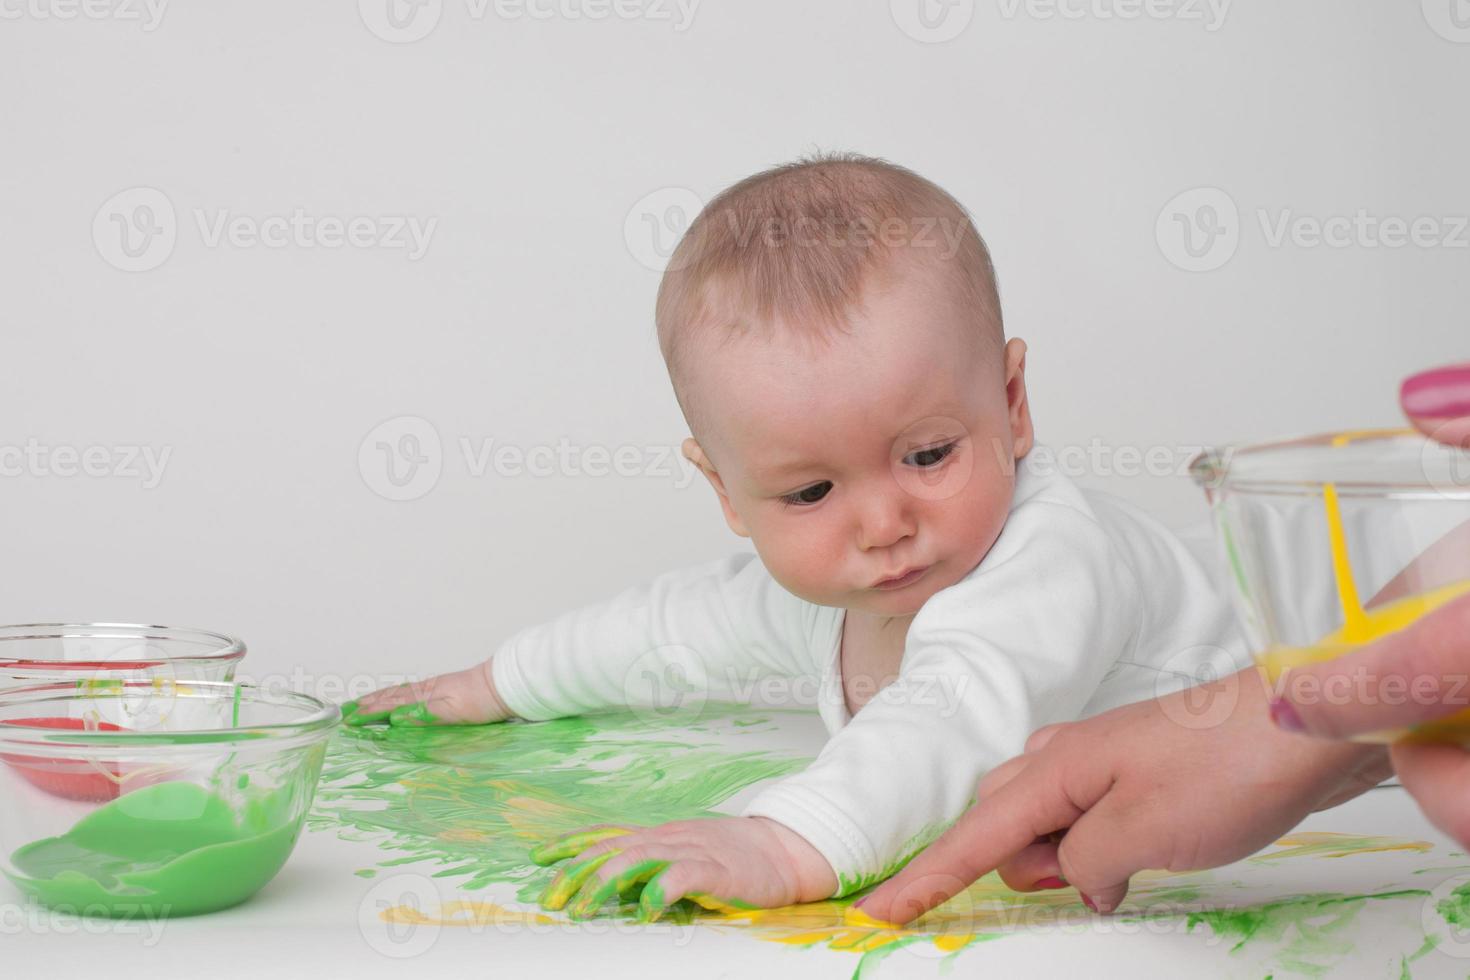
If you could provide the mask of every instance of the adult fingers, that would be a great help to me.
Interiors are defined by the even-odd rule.
[[[1414,426],[1427,435],[1440,441],[1470,449],[1470,364],[1460,364],[1435,369],[1417,374],[1404,381],[1400,389],[1400,407]]]
[[[1470,707],[1470,596],[1464,596],[1430,613],[1407,628],[1387,636],[1358,651],[1336,659],[1289,669],[1271,691],[1278,699],[1271,712],[1280,727],[1335,738],[1424,723]]]
[[[1391,745],[1390,757],[1403,784],[1435,826],[1465,846],[1470,846],[1470,753],[1457,744],[1403,741]]]
[[[1058,841],[1051,838],[1061,835],[1051,835],[1051,837],[1040,839],[1001,864],[996,871],[1008,887],[1015,891],[1025,892],[1064,887],[1067,883],[1061,874],[1058,852]]]
[[[971,807],[956,823],[894,876],[857,904],[862,914],[879,922],[907,923],[954,896],[983,874],[989,872],[1035,843],[1036,839],[1071,825],[1086,808],[1073,801],[1061,781],[1062,773],[1054,767],[1030,765],[994,793]]]

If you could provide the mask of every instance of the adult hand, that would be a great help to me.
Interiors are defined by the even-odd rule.
[[[1255,667],[1216,681],[1210,696],[1237,700],[1216,725],[1198,728],[1184,723],[1201,695],[1200,688],[1122,707],[1082,721],[1045,727],[1032,734],[1024,754],[992,770],[979,785],[978,800],[953,827],[859,904],[861,912],[884,922],[907,922],[946,900],[989,871],[998,868],[1007,885],[1021,892],[1071,884],[1096,911],[1112,911],[1125,896],[1130,875],[1147,867],[1182,871],[1218,866],[1244,857],[1273,842],[1311,812],[1338,804],[1377,784],[1389,774],[1383,747],[1300,738],[1275,728],[1268,715],[1266,691]]]
[[[1431,613],[1412,626],[1351,655],[1328,662],[1292,669],[1281,686],[1282,698],[1272,710],[1281,728],[1338,738],[1431,723],[1470,708],[1470,599],[1469,595]],[[1436,826],[1465,846],[1470,843],[1470,753],[1457,742],[1409,740],[1395,742],[1390,751],[1392,763],[1403,784]],[[1470,364],[1433,370],[1407,379],[1400,391],[1401,407],[1414,425],[1433,438],[1470,449]],[[1467,525],[1451,533],[1441,544],[1450,544],[1457,566],[1463,562]],[[1332,691],[1351,692],[1351,697],[1329,697]]]

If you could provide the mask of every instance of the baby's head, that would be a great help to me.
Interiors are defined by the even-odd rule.
[[[661,349],[691,434],[682,451],[710,479],[732,531],[751,539],[764,565],[782,586],[808,601],[889,616],[906,615],[974,569],[995,541],[1005,522],[1014,486],[1015,464],[1034,440],[1024,384],[1025,344],[1004,338],[994,273],[986,247],[961,205],[940,188],[906,169],[867,157],[835,156],[802,161],[757,174],[724,191],[699,214],[672,256],[658,294],[656,320]],[[879,590],[877,581],[920,566],[928,569],[907,585]]]

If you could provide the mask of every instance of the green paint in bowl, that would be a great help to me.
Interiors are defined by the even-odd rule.
[[[65,834],[28,843],[12,853],[7,875],[25,893],[50,907],[116,916],[186,916],[219,910],[241,903],[265,885],[285,863],[300,831],[301,819],[280,821],[290,811],[280,794],[266,793],[248,801],[239,817],[227,802],[198,784],[169,781],[127,793],[87,814]]]

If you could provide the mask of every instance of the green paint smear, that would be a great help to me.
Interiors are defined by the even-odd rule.
[[[1464,928],[1470,925],[1470,882],[1452,890],[1449,897],[1436,903],[1436,910],[1447,923],[1455,927]]]
[[[461,878],[469,891],[504,881],[518,883],[518,899],[532,903],[557,871],[532,864],[528,852],[549,838],[595,824],[612,822],[643,825],[718,815],[713,808],[753,782],[789,775],[806,767],[810,759],[765,751],[733,751],[729,738],[773,730],[770,711],[753,712],[748,706],[705,704],[697,713],[611,712],[536,723],[513,722],[481,726],[343,727],[334,732],[308,827],[334,830],[399,853],[379,865],[385,867],[428,861],[440,866],[434,876]]]
[[[900,856],[892,861],[878,872],[855,876],[849,875],[839,875],[839,885],[835,897],[856,897],[856,893],[874,886],[897,873],[915,856],[942,834],[955,821],[942,821],[928,825],[910,838],[900,849]]]
[[[194,783],[169,782],[140,788],[92,811],[63,835],[28,843],[14,852],[7,876],[25,893],[49,907],[116,916],[184,916],[224,909],[250,897],[275,875],[291,853],[302,821],[289,819],[290,792],[263,793],[249,799],[239,813],[230,803]]]
[[[534,904],[558,869],[532,863],[531,848],[594,824],[645,825],[715,815],[713,808],[749,784],[798,772],[809,760],[769,751],[738,751],[741,733],[772,731],[772,718],[785,712],[708,704],[696,716],[620,711],[547,722],[445,727],[341,728],[334,734],[308,826],[377,844],[396,853],[381,860],[379,868],[430,861],[467,891],[510,882],[521,901]],[[1201,924],[1234,941],[1232,953],[1265,946],[1285,971],[1321,976],[1352,955],[1355,921],[1369,903],[1425,897],[1428,891],[1411,889],[1359,895],[1309,894],[1243,907],[1199,910],[1233,886],[1197,872],[1170,880],[1135,881],[1135,896],[1158,911],[1118,912],[1119,920],[1177,919],[1190,931]],[[936,939],[931,931],[898,936],[876,948],[862,948],[865,936],[840,925],[841,909],[883,875],[842,881],[832,924],[814,927],[810,942],[796,943],[802,924],[754,926],[752,934],[801,945],[862,952],[854,977],[871,977],[898,948]],[[1296,845],[1261,859],[1314,860],[1382,849],[1386,838],[1334,835],[1330,841]],[[1047,893],[1013,894],[990,876],[973,886],[982,903],[1000,902],[1002,908],[1055,907],[1059,917],[1077,904]],[[943,828],[939,824],[920,832],[884,875],[893,872]],[[1469,885],[1441,906],[1440,915],[1470,917]],[[700,921],[700,910],[679,901],[664,921]],[[975,944],[1014,934],[1014,928],[990,931],[983,925],[967,938]],[[637,915],[637,895],[619,905],[617,914]],[[1404,960],[1404,967],[1433,948],[1431,940]]]
[[[1186,914],[1187,929],[1191,931],[1198,925],[1207,925],[1217,936],[1238,940],[1230,952],[1238,952],[1251,942],[1282,943],[1282,948],[1276,953],[1278,965],[1305,975],[1319,976],[1338,966],[1342,957],[1353,950],[1352,935],[1359,914],[1368,902],[1377,900],[1422,899],[1431,893],[1421,889],[1404,889],[1361,895],[1346,895],[1327,893],[1308,894],[1245,907],[1202,910]]]

